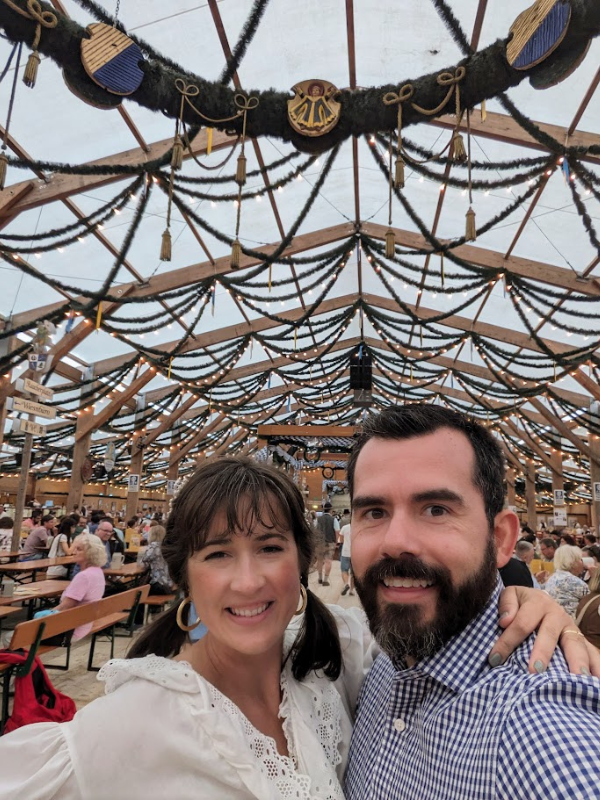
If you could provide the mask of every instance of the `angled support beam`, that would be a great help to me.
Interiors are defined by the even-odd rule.
[[[591,461],[598,459],[592,453],[589,447],[582,442],[579,437],[574,434],[561,419],[557,417],[540,401],[536,398],[529,398],[528,401],[555,429],[559,434],[567,439],[584,455]]]
[[[213,421],[199,430],[183,447],[176,452],[176,454],[170,462],[172,466],[177,465],[183,460],[194,447],[208,435],[216,429],[222,427],[220,423],[226,422],[226,415],[220,412]]]
[[[511,431],[513,435],[524,440],[537,455],[546,466],[552,471],[552,475],[554,476],[554,464],[550,458],[526,431],[520,430],[518,428],[509,418],[505,423],[506,427]]]

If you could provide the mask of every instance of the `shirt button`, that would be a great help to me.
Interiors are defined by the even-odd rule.
[[[405,730],[406,726],[406,724],[403,719],[398,718],[394,720],[393,724],[394,728],[396,731],[401,732]]]

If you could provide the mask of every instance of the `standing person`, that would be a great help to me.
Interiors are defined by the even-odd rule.
[[[162,614],[134,643],[129,660],[112,660],[98,673],[108,693],[80,710],[71,722],[24,727],[0,738],[0,785],[10,800],[99,800],[156,798],[158,785],[169,786],[169,795],[178,800],[216,799],[239,800],[344,800],[340,783],[349,743],[352,711],[365,666],[371,663],[362,613],[357,609],[327,608],[308,587],[308,573],[313,557],[313,537],[305,519],[302,495],[285,474],[246,459],[228,458],[205,462],[179,491],[168,520],[163,552],[171,576],[185,594],[182,604]],[[193,644],[187,635],[202,619],[209,632]],[[133,760],[127,756],[132,742],[144,740]],[[529,603],[535,617],[536,603]]]
[[[27,537],[23,548],[23,552],[18,561],[38,560],[46,557],[46,547],[48,539],[52,532],[56,522],[54,515],[49,514],[41,517],[41,525],[32,529]]]
[[[174,591],[175,587],[170,578],[168,568],[163,556],[161,548],[166,532],[164,527],[157,525],[150,530],[148,547],[142,557],[141,563],[149,569],[149,580],[150,588],[149,593],[155,595],[165,595],[170,594]]]
[[[341,528],[346,525],[350,524],[351,518],[351,514],[349,509],[345,508],[339,521],[340,523],[340,528]]]
[[[318,583],[329,587],[329,578],[331,571],[333,558],[337,541],[337,535],[340,529],[338,520],[333,515],[332,503],[326,502],[323,508],[323,512],[317,519],[317,532],[319,543],[316,566],[318,574]]]
[[[589,588],[581,577],[584,573],[583,554],[579,547],[568,545],[563,545],[556,550],[554,558],[554,572],[547,581],[544,588],[552,598],[556,600],[571,616],[575,616],[579,601],[589,593]]]
[[[598,797],[600,706],[600,682],[589,677],[569,674],[559,653],[548,663],[536,659],[532,676],[524,668],[531,658],[534,639],[530,636],[507,660],[498,652],[489,661],[489,645],[497,633],[496,603],[502,585],[496,570],[509,560],[519,533],[518,516],[505,507],[504,464],[501,448],[490,431],[449,408],[418,404],[388,408],[367,422],[349,459],[348,476],[352,500],[352,555],[356,585],[374,635],[383,650],[362,686],[344,786],[348,800],[531,800],[551,797],[555,800]],[[584,641],[574,624],[563,634],[563,640]],[[541,743],[552,764],[539,757]]]
[[[349,518],[348,522],[342,526],[339,533],[339,537],[342,544],[340,559],[341,574],[344,586],[340,594],[343,596],[347,594],[354,595],[354,577],[352,572],[351,557],[351,524]]]

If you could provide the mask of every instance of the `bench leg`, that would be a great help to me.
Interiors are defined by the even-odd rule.
[[[89,654],[87,669],[89,671],[98,671],[99,669],[92,666],[93,662],[94,653],[96,640],[96,634],[93,634],[92,637]]]
[[[10,683],[13,672],[13,669],[8,669],[3,673],[2,690],[2,707],[0,723],[0,733],[4,731],[4,726],[8,718],[9,714]]]
[[[64,665],[44,664],[45,670],[52,669],[56,669],[66,671],[68,671],[70,662],[71,643],[66,647],[66,662]]]

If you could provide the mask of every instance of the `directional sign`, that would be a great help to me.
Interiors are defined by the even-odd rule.
[[[42,417],[49,419],[55,419],[57,415],[56,408],[51,408],[39,403],[14,396],[16,397],[7,398],[6,403],[7,409],[18,412],[27,413]]]
[[[17,433],[27,433],[38,436],[42,436],[46,434],[46,429],[43,425],[23,419],[15,420],[13,427],[13,431]]]
[[[15,384],[18,391],[27,392],[45,400],[53,400],[54,392],[53,390],[30,379],[26,378],[24,379],[18,379]]]

